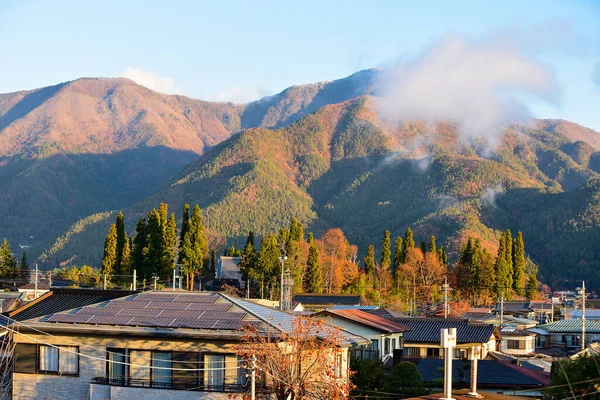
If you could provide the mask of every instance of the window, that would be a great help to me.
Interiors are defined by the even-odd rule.
[[[20,373],[24,373],[35,374],[37,370],[38,357],[37,356],[37,344],[16,344],[15,348],[15,352],[16,358],[14,368],[14,372]]]
[[[390,340],[389,338],[385,338],[384,341],[384,354],[389,354],[390,352]]]
[[[170,388],[172,383],[172,353],[168,352],[152,352],[152,387],[165,388]]]
[[[427,348],[427,356],[430,357],[439,357],[440,355],[440,349],[438,348]]]
[[[108,353],[107,366],[108,378],[113,382],[119,384],[125,384],[125,380],[127,376],[126,363],[126,355],[124,349],[107,349]]]
[[[237,359],[238,366],[237,375],[237,384],[240,385],[244,386],[247,384],[248,376],[247,378],[248,371],[245,367],[246,363],[244,358],[238,356]],[[301,364],[300,362],[298,366],[299,370],[299,373],[301,373]]]
[[[379,350],[379,341],[377,339],[373,339],[372,341],[371,339],[371,343],[369,347],[370,350]]]
[[[77,375],[79,372],[79,348],[74,346],[55,346],[39,345],[39,372],[46,372],[69,375]]]
[[[211,354],[205,355],[205,359],[206,377],[207,375],[206,384],[209,389],[221,389],[224,387],[225,359],[225,355]]]
[[[392,351],[397,348],[396,345],[396,339],[394,338],[392,339],[391,340],[391,345]]]

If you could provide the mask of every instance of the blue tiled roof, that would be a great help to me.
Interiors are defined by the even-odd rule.
[[[595,318],[600,319],[600,309],[586,309],[586,318]],[[582,314],[582,309],[577,309],[579,310],[573,310],[570,314],[571,318],[581,318]]]
[[[440,343],[441,329],[457,328],[457,343],[487,343],[494,333],[495,328],[492,324],[472,323],[465,319],[421,318],[387,318],[392,321],[412,328],[413,331],[404,333],[404,339],[406,343]]]
[[[541,387],[547,385],[549,378],[544,374],[513,365],[509,365],[497,360],[480,360],[478,363],[478,385],[491,387],[498,386],[527,387]],[[409,361],[414,362],[422,376],[424,382],[431,382],[443,379],[443,374],[444,360],[440,359],[418,359]],[[453,368],[453,379],[454,383],[462,382],[466,383],[470,383],[470,361],[454,360],[452,364]]]

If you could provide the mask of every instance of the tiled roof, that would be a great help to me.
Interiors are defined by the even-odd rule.
[[[441,329],[457,328],[457,343],[487,343],[494,334],[495,328],[492,324],[472,323],[464,319],[414,318],[388,318],[392,321],[412,328],[412,331],[404,334],[405,343],[440,343]]]
[[[360,295],[342,294],[324,294],[306,293],[304,294],[298,294],[293,297],[293,301],[298,301],[305,305],[326,305],[330,304],[335,305],[360,305]]]
[[[45,289],[45,291],[49,290],[51,285],[48,281],[41,281],[43,282],[39,282],[37,286],[37,290],[44,291]],[[35,290],[35,283],[31,282],[30,282],[18,288],[20,290]]]
[[[600,309],[586,309],[586,318],[595,318],[600,319]],[[581,318],[582,314],[582,310],[580,309],[576,309],[578,310],[574,310],[569,314],[571,318],[575,319],[577,318]]]
[[[364,311],[351,309],[347,310],[335,310],[329,309],[315,314],[316,316],[327,315],[342,318],[379,331],[385,333],[396,333],[407,332],[411,330],[409,327],[375,315],[370,314]]]
[[[563,320],[550,323],[542,325],[539,325],[535,328],[544,330],[550,332],[555,332],[559,333],[563,332],[568,333],[568,332],[579,333],[582,331],[582,321],[579,319],[571,319],[569,320]],[[586,333],[600,333],[600,320],[590,320],[586,322]]]
[[[527,313],[532,311],[529,306],[530,302],[516,301],[510,302],[512,301],[505,301],[502,307],[501,303],[497,303],[495,310],[499,310],[503,307],[505,313],[516,312],[521,312],[521,313],[525,312]]]
[[[500,330],[500,334],[504,337],[507,336],[513,336],[511,337],[518,336],[526,336],[524,337],[531,336],[535,336],[535,334],[514,328],[515,327],[505,327]]]
[[[467,319],[480,320],[484,320],[495,316],[495,314],[494,313],[482,312],[464,312],[461,317]]]
[[[530,308],[538,310],[540,309],[547,310],[552,310],[553,306],[551,302],[541,302],[537,301],[539,302],[531,302],[529,305]]]
[[[496,360],[480,360],[478,363],[478,386],[482,387],[508,387],[519,388],[532,387],[543,387],[548,385],[549,381],[549,374],[532,370]],[[424,382],[429,383],[443,378],[444,359],[422,359],[410,360],[407,361],[414,362],[422,376]],[[470,361],[452,360],[453,383],[461,382],[470,383]]]
[[[32,301],[7,314],[8,316],[18,321],[22,321],[39,317],[59,312],[106,301],[112,299],[129,295],[136,292],[117,290],[92,290],[86,289],[56,288]]]
[[[365,311],[371,311],[376,310],[379,308],[377,306],[359,305],[358,306],[352,305],[336,305],[332,307],[329,309],[334,310],[344,310],[355,309]]]

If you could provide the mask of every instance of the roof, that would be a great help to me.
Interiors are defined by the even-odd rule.
[[[491,317],[495,317],[495,314],[487,312],[464,312],[461,317],[463,318],[477,320],[485,320]]]
[[[600,309],[586,309],[586,313],[585,314],[586,318],[595,318],[600,319]],[[574,310],[569,314],[571,318],[575,319],[576,318],[581,318],[582,314],[582,310],[580,309],[576,309],[578,310]]]
[[[375,315],[373,315],[361,310],[350,309],[346,310],[334,310],[330,309],[319,312],[314,316],[320,316],[325,315],[337,317],[362,325],[387,334],[396,333],[407,332],[411,330],[409,327]]]
[[[51,284],[47,281],[42,281],[37,283],[37,290],[41,291],[45,291],[50,290]],[[18,288],[18,290],[35,290],[35,284],[34,282],[30,282]]]
[[[129,327],[132,332],[145,332],[154,335],[200,336],[208,332],[207,336],[216,337],[244,336],[243,327],[254,326],[264,332],[269,330],[288,331],[292,328],[295,317],[290,314],[251,302],[227,296],[221,293],[210,292],[150,291],[139,292],[122,297],[108,299],[88,305],[71,307],[67,310],[63,310],[29,319],[26,326],[51,327],[56,330],[76,328],[83,329],[93,329],[94,334],[103,331],[115,334],[114,328]],[[369,340],[344,331],[339,333],[341,345],[365,344]],[[126,334],[127,330],[120,329],[116,335]]]
[[[530,400],[530,397],[524,397],[512,395],[508,395],[497,393],[485,392],[485,399],[490,400]],[[452,397],[456,400],[471,400],[474,398],[468,395],[471,389],[458,389],[460,390],[453,389],[452,393]],[[428,394],[418,397],[411,397],[404,400],[440,400],[444,395],[442,391],[437,393],[432,393]]]
[[[582,320],[578,319],[571,319],[569,320],[563,320],[550,323],[542,325],[539,325],[535,328],[550,332],[563,333],[561,332],[569,333],[567,332],[580,333],[582,330]],[[586,320],[586,333],[600,333],[600,320]]]
[[[330,310],[344,310],[355,309],[365,311],[372,311],[378,309],[378,307],[377,306],[359,305],[336,305],[332,307],[331,306]]]
[[[408,316],[398,311],[380,308],[376,309],[371,311],[366,311],[370,314],[379,316],[383,318],[405,318]]]
[[[482,388],[489,387],[509,387],[513,388],[538,387],[544,387],[548,385],[550,380],[549,374],[541,371],[536,371],[496,360],[478,360],[478,386]],[[443,379],[444,359],[409,359],[408,361],[415,363],[425,383]],[[452,364],[453,382],[457,383],[460,382],[470,383],[470,371],[471,361],[453,360]]]
[[[537,310],[541,309],[546,310],[552,310],[553,308],[553,304],[550,302],[535,301],[535,302],[532,301],[529,305],[530,308]]]
[[[473,323],[464,319],[417,318],[389,318],[390,320],[408,327],[412,328],[412,331],[405,333],[404,338],[405,343],[440,343],[441,329],[457,328],[457,344],[472,343],[487,343],[497,331],[495,327],[491,324]]]
[[[241,274],[240,269],[238,265],[241,260],[241,257],[231,257],[221,256],[217,264],[216,273],[216,279],[224,279],[241,280]]]
[[[509,337],[522,336],[524,337],[535,336],[535,334],[530,332],[528,332],[512,327],[506,326],[508,327],[504,327],[500,330],[500,334],[504,337]]]
[[[360,305],[361,295],[341,294],[327,294],[307,293],[304,294],[297,294],[293,297],[293,301],[298,301],[305,305]]]
[[[11,318],[20,321],[31,319],[75,308],[102,302],[112,299],[129,295],[137,292],[120,290],[97,290],[85,289],[63,288],[55,288],[45,294],[7,314]]]
[[[515,301],[505,301],[502,306],[501,303],[497,303],[495,309],[497,310],[504,309],[504,313],[517,312],[524,313],[528,313],[533,311],[529,306],[531,302]]]

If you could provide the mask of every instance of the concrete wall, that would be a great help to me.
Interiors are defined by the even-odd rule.
[[[525,355],[530,353],[535,350],[535,336],[508,336],[502,340],[501,345],[501,351],[508,354],[519,355]],[[508,340],[513,340],[525,343],[525,349],[508,349]]]
[[[32,333],[27,333],[28,338],[19,334],[15,334],[15,342],[35,344],[41,342],[57,345],[79,345],[79,376],[66,376],[37,374],[14,373],[13,378],[13,400],[37,399],[44,400],[48,399],[57,400],[81,400],[88,399],[90,394],[90,383],[95,377],[106,377],[106,348],[120,348],[191,352],[209,352],[235,354],[234,344],[221,341],[205,342],[164,339],[143,339],[111,337],[104,337],[50,336]],[[237,370],[225,370],[225,384],[235,384],[237,380]]]
[[[92,384],[90,387],[90,395],[89,400],[225,400],[230,399],[230,393],[206,392],[201,392],[174,390],[125,387],[102,385]]]

